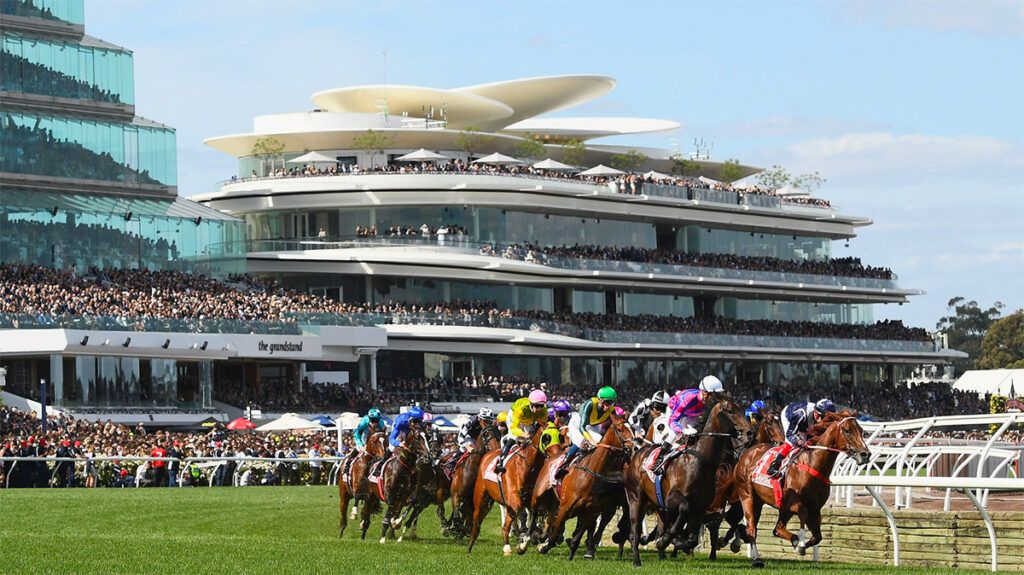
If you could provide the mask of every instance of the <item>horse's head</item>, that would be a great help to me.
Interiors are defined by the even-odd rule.
[[[728,433],[733,437],[741,440],[744,445],[750,445],[754,439],[754,432],[749,421],[745,416],[743,412],[731,397],[721,393],[713,393],[707,405],[712,405],[707,424],[708,430],[717,433]]]
[[[628,423],[626,418],[613,413],[610,416],[610,423],[608,431],[603,435],[602,443],[614,447],[621,447],[625,453],[631,453],[639,447],[640,442],[633,432],[632,428]]]
[[[837,413],[828,413],[816,424],[809,430],[809,436],[813,442],[819,445],[841,451],[861,465],[870,462],[871,454],[863,438],[863,430],[857,420],[854,412],[845,411]]]
[[[758,443],[770,443],[778,445],[785,441],[785,437],[781,422],[777,414],[773,412],[768,412],[762,416],[759,425],[756,441]]]

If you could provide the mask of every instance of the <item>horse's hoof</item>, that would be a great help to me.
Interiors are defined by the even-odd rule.
[[[741,543],[739,539],[734,539],[729,546],[731,552],[735,554],[741,550]]]
[[[765,564],[763,560],[759,558],[753,560],[752,565],[753,568],[764,568]]]
[[[806,554],[807,548],[804,542],[800,542],[796,547],[796,551],[799,556],[805,556]]]
[[[403,536],[399,536],[396,541],[396,543],[401,543],[403,539]]]
[[[512,556],[512,552],[511,545],[507,544],[503,546],[503,555],[507,557],[508,557]]]
[[[381,537],[379,541],[380,544],[382,544],[386,543],[386,537]]]
[[[584,559],[595,559],[595,552],[591,552],[587,551],[583,556]]]

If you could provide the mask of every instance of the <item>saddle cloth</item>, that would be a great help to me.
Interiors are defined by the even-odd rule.
[[[652,482],[653,483],[658,484],[658,479],[652,470],[663,448],[659,446],[652,450],[648,456],[643,461],[642,468]]]
[[[751,473],[751,480],[755,483],[772,489],[776,503],[776,507],[780,507],[782,502],[782,480],[785,476],[785,471],[789,466],[797,452],[795,450],[784,460],[780,466],[780,477],[771,477],[767,472],[769,467],[783,447],[780,445],[767,450],[758,461]]]
[[[494,471],[499,457],[494,457],[485,468],[483,476],[485,480],[497,483],[500,482],[499,475]],[[507,466],[512,457],[520,450],[520,446],[516,445],[510,451],[503,461],[503,465]]]
[[[563,452],[554,458],[549,466],[549,478],[548,476],[549,484],[553,487],[558,487],[560,482],[556,477],[556,474],[563,461],[567,454]]]

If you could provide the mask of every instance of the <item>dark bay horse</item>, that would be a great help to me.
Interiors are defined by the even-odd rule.
[[[403,445],[395,449],[393,453],[380,467],[377,484],[370,487],[369,492],[360,514],[361,536],[364,540],[372,516],[380,507],[381,502],[387,505],[382,524],[382,531],[380,542],[384,543],[389,534],[393,536],[401,524],[401,512],[403,507],[411,502],[417,480],[416,465],[420,457],[430,458],[430,445],[425,433],[417,430],[408,434]]]
[[[469,524],[473,511],[473,491],[478,473],[481,459],[486,452],[500,448],[500,434],[496,425],[490,425],[483,428],[473,450],[462,454],[455,454],[456,462],[451,474],[450,495],[452,510],[452,514],[446,529],[447,533],[459,539],[469,534]]]
[[[727,444],[735,437],[747,443],[753,441],[753,430],[737,405],[729,397],[713,393],[705,408],[706,422],[694,446],[685,449],[665,466],[665,473],[661,478],[664,507],[659,503],[655,485],[643,468],[643,463],[655,447],[648,447],[633,455],[626,469],[625,488],[632,527],[630,538],[635,567],[641,565],[639,547],[643,520],[649,507],[655,507],[661,522],[662,533],[656,542],[660,558],[664,558],[668,544],[675,544],[685,549],[695,548],[704,513],[717,492],[715,483],[718,469]]]
[[[374,487],[367,479],[368,471],[373,463],[383,457],[386,452],[387,435],[381,431],[371,435],[366,444],[366,448],[364,452],[353,451],[349,458],[342,465],[342,471],[338,481],[340,508],[340,520],[339,537],[343,536],[349,519],[348,506],[352,501],[351,519],[356,519],[360,502],[365,506],[367,500],[371,495],[370,488]]]
[[[863,465],[870,460],[870,453],[863,439],[863,431],[852,412],[828,413],[808,431],[810,447],[797,455],[793,464],[786,470],[778,521],[773,530],[773,534],[791,543],[799,555],[805,555],[806,549],[821,542],[821,509],[827,502],[830,492],[829,477],[839,454],[844,453]],[[776,506],[772,488],[754,482],[752,472],[770,445],[758,445],[744,453],[735,469],[736,489],[743,508],[754,567],[764,567],[756,546],[757,527],[763,505]],[[797,536],[786,529],[786,524],[795,514],[811,534],[811,539],[801,542]]]
[[[550,480],[560,461],[556,458],[545,460],[534,489],[532,498],[534,510],[544,507],[554,508],[545,530],[546,541],[537,547],[540,553],[546,553],[555,546],[561,537],[566,521],[573,517],[577,518],[576,528],[569,542],[569,560],[573,559],[583,535],[587,535],[587,557],[593,557],[600,534],[624,501],[624,494],[622,490],[622,471],[633,449],[635,441],[632,430],[624,418],[611,414],[610,425],[596,448],[573,463],[561,483],[561,489],[556,489]],[[602,524],[596,525],[600,517]]]
[[[710,559],[717,559],[717,550],[729,545],[733,553],[738,552],[746,536],[742,510],[736,490],[734,468],[742,453],[742,449],[736,449],[735,444],[725,455],[719,469],[717,485],[715,497],[708,509],[704,524],[708,529],[711,541],[719,541],[717,548],[713,544],[710,552]],[[762,444],[773,446],[781,444],[785,439],[781,423],[777,414],[770,411],[755,423],[755,445]],[[720,539],[717,534],[723,518],[730,525],[725,537]]]
[[[429,457],[418,457],[416,465],[416,483],[413,489],[413,495],[402,522],[404,526],[403,535],[398,538],[399,543],[405,538],[415,538],[419,514],[432,504],[436,506],[436,511],[441,526],[447,525],[448,520],[445,515],[445,503],[450,495],[450,480],[439,460],[442,439],[437,431],[425,435],[429,438]]]
[[[519,445],[510,453],[503,473],[499,475],[497,481],[488,478],[487,473],[493,461],[502,454],[499,450],[492,450],[483,455],[474,487],[473,514],[467,552],[471,552],[480,531],[481,525],[493,502],[497,502],[503,511],[503,552],[505,556],[511,555],[510,536],[513,523],[519,521],[521,540],[516,551],[521,554],[525,552],[528,539],[528,528],[531,523],[528,506],[538,471],[544,457],[540,447],[540,441],[544,427],[537,425],[528,441],[520,441]]]

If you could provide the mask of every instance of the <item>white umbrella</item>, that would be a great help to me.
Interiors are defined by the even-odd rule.
[[[515,158],[499,153],[494,153],[476,160],[470,163],[476,163],[496,165],[509,165],[522,164],[523,162]]]
[[[575,167],[548,158],[531,165],[535,169],[543,169],[557,171],[576,171]]]
[[[448,158],[443,155],[422,148],[394,159],[397,161],[407,162],[419,161],[428,161],[447,160]]]
[[[338,163],[338,160],[329,156],[313,151],[290,160],[286,163],[293,164],[305,164],[328,163]]]
[[[652,170],[643,174],[643,178],[649,178],[657,180],[663,180],[672,178],[672,176]]]
[[[336,422],[342,430],[351,430],[356,428],[362,418],[357,413],[351,412],[346,412],[341,414],[336,420]]]
[[[599,164],[599,165],[578,174],[580,176],[602,176],[621,175],[626,172]]]
[[[285,413],[279,419],[272,421],[257,428],[256,431],[266,432],[267,431],[293,431],[298,430],[323,429],[319,424],[300,417],[294,413]]]

